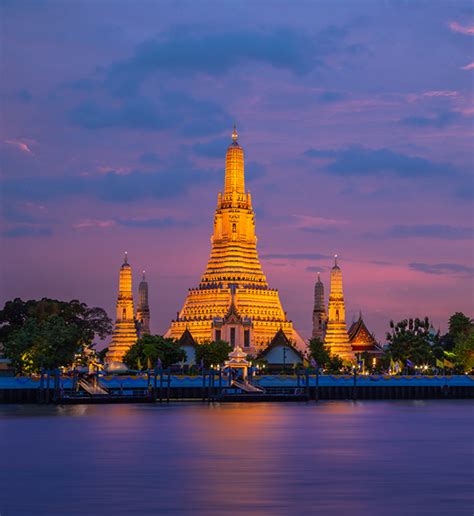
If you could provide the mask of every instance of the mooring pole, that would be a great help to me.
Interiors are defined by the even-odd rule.
[[[306,389],[305,387],[306,393],[306,397],[308,401],[310,398],[310,394],[309,377],[309,371],[306,367],[305,373],[305,377]]]
[[[167,403],[169,403],[170,399],[170,392],[171,376],[171,372],[170,368],[168,368],[167,373]]]
[[[315,396],[315,401],[319,401],[319,367],[316,367],[316,379]]]
[[[154,374],[153,393],[153,401],[156,402],[157,394],[157,379],[158,371],[156,366],[154,369]]]
[[[357,398],[357,370],[354,366],[354,371],[353,388],[353,400],[355,401]]]
[[[163,369],[164,368],[160,367],[160,378],[159,395],[160,403],[162,402],[162,398],[163,398],[162,394],[163,384]]]

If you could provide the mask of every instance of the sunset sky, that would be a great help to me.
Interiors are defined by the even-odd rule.
[[[183,303],[188,288],[196,286],[207,262],[217,193],[223,188],[225,154],[235,122],[246,157],[246,180],[255,206],[259,254],[270,285],[280,290],[283,306],[304,338],[310,335],[314,281],[319,270],[328,293],[332,256],[337,252],[343,272],[348,324],[361,309],[368,326],[382,340],[390,319],[427,315],[444,331],[448,317],[457,310],[473,315],[473,132],[474,16],[471,2],[373,1],[199,2],[0,0],[1,131],[0,140],[2,233],[0,303],[15,297],[76,299],[102,307],[113,317],[119,270],[125,249],[134,270],[135,291],[143,268],[149,280],[152,331],[162,334]]]

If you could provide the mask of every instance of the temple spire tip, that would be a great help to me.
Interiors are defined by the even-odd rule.
[[[238,134],[237,131],[235,123],[233,127],[232,137],[232,141],[235,143],[237,143]]]

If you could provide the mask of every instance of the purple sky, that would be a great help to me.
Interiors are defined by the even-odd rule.
[[[304,337],[310,334],[315,271],[321,270],[328,294],[331,256],[338,252],[344,276],[348,323],[361,308],[370,329],[382,340],[390,318],[427,315],[444,330],[451,313],[461,310],[474,316],[472,246],[474,17],[471,2],[340,1],[258,2],[23,1],[3,0],[0,4],[2,124],[0,137],[2,230],[0,303],[13,297],[79,299],[105,308],[113,316],[122,254],[127,249],[137,288],[141,269],[148,270],[153,331],[162,333],[183,302],[187,288],[196,286],[207,262],[217,192],[223,188],[224,156],[234,121],[246,156],[247,188],[252,192],[263,269],[272,287],[279,288],[283,305]]]

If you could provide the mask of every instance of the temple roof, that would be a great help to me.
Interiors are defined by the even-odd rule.
[[[273,349],[279,346],[287,347],[291,349],[302,359],[305,359],[301,351],[295,347],[293,343],[288,338],[281,327],[275,335],[270,343],[258,356],[263,357],[269,352]]]
[[[376,340],[372,334],[368,329],[363,320],[362,315],[360,312],[358,320],[354,321],[351,325],[348,331],[349,341],[351,343],[356,343],[357,340],[362,340],[367,343],[377,344]]]
[[[187,327],[186,329],[178,340],[177,342],[179,346],[186,346],[184,345],[196,347],[197,345],[191,333]]]

